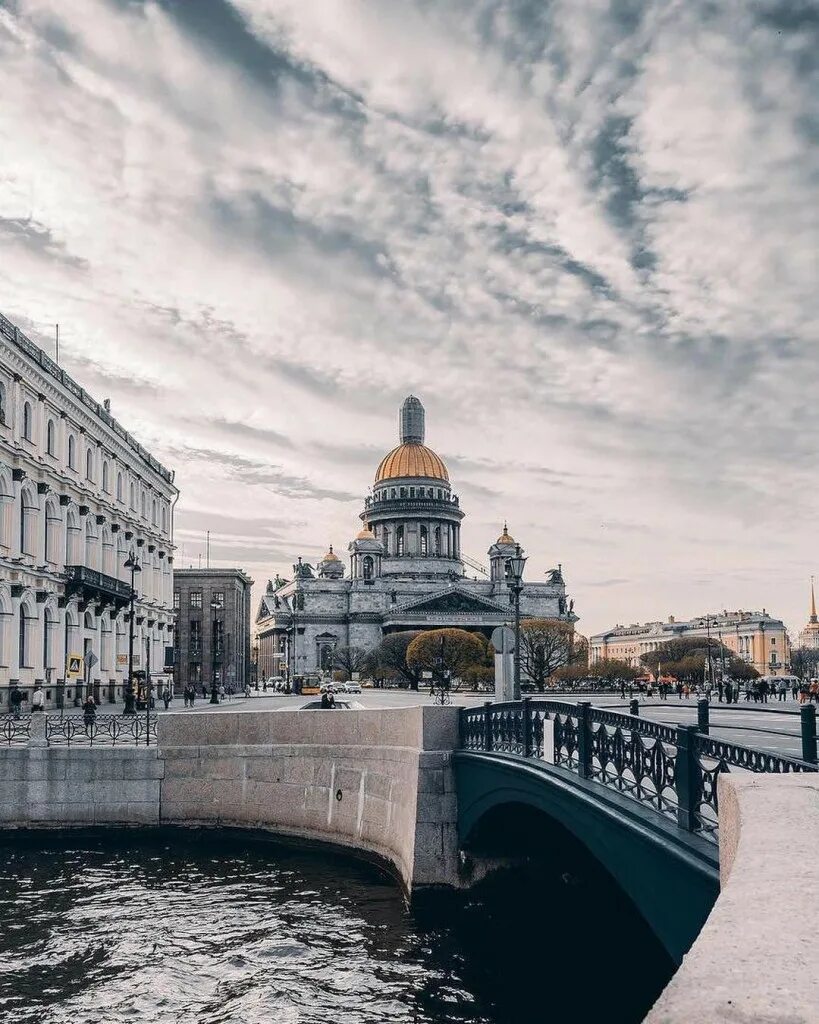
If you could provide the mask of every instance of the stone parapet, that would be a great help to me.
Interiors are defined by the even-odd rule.
[[[688,1024],[695,1021],[722,1024],[811,1024],[819,1020],[819,983],[816,966],[819,883],[814,864],[819,842],[819,777],[807,774],[724,775],[719,775],[721,893],[697,940],[646,1020],[648,1024]]]

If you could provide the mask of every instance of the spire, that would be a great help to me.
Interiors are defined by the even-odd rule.
[[[811,600],[810,623],[817,623],[819,620],[817,616],[816,604],[814,588],[814,578],[812,575],[811,580]]]
[[[401,443],[414,443],[423,444],[425,435],[425,410],[419,399],[414,396],[409,395],[402,404],[399,415],[399,434]]]

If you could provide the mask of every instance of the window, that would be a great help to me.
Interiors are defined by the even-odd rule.
[[[56,440],[56,433],[54,421],[49,418],[47,425],[46,446],[47,454],[53,456],[55,455]]]
[[[175,609],[179,609],[181,605],[181,595],[179,591],[174,591],[173,600],[173,606]]]
[[[420,552],[422,556],[427,556],[428,552],[428,530],[426,526],[422,525],[420,529]]]
[[[109,466],[107,461],[104,460],[102,470],[102,488],[105,493],[109,493]]]
[[[404,526],[402,525],[396,528],[396,550],[395,552],[397,556],[403,556],[404,552]]]
[[[225,603],[224,592],[215,592],[212,597],[212,601],[214,605],[223,610]]]
[[[416,487],[412,486],[409,489],[409,496],[413,498],[415,497],[415,488]]]
[[[23,438],[31,442],[32,438],[32,408],[30,403],[26,401],[23,407]]]
[[[436,527],[434,533],[434,554],[437,556],[441,554],[441,531],[440,527]]]
[[[86,454],[86,476],[87,480],[92,481],[93,479],[93,451],[89,448]]]
[[[68,442],[68,465],[70,469],[75,470],[76,468],[76,443],[73,435],[69,435]]]
[[[118,471],[117,475],[116,488],[116,498],[119,502],[123,500],[123,480],[122,473]]]
[[[158,520],[157,509],[157,501],[154,499],[152,502],[152,515],[151,520],[153,525],[157,525]]]
[[[0,382],[0,424],[7,425],[6,408],[6,389],[4,383]]]
[[[369,554],[363,558],[363,576],[365,580],[370,580],[373,576],[373,559]]]
[[[195,591],[191,591],[189,595],[189,606],[192,608],[202,609],[202,593],[200,589]]]
[[[770,641],[770,642],[773,647],[776,643],[776,638],[774,637],[772,637]]]
[[[147,499],[146,494],[143,489],[141,496],[141,516],[146,519],[147,513]]]
[[[19,663],[20,667],[31,667],[31,653],[32,623],[34,621],[25,605],[21,604],[19,611]]]
[[[163,503],[161,510],[161,528],[163,532],[167,532],[167,510],[165,505]]]
[[[131,509],[135,511],[136,507],[135,486],[133,482],[131,482],[130,487],[129,504]]]
[[[201,634],[202,626],[201,620],[195,619],[190,621],[190,651],[191,655],[199,656],[201,652],[202,632]]]

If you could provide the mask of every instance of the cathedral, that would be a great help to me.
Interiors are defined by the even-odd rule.
[[[513,609],[506,565],[518,546],[506,527],[488,550],[488,570],[462,555],[460,529],[465,513],[452,489],[446,464],[425,442],[425,410],[418,398],[411,396],[404,401],[399,412],[399,444],[385,455],[377,468],[371,496],[366,498],[361,514],[362,528],[348,545],[349,573],[332,545],[316,567],[297,559],[292,579],[269,581],[256,618],[259,651],[259,672],[262,677],[324,673],[332,668],[334,647],[375,648],[387,632],[456,627],[489,635],[496,626],[512,623]],[[520,600],[522,617],[544,617],[576,621],[571,602],[567,602],[565,583],[559,566],[548,573],[545,582],[524,582]],[[464,560],[481,578],[466,578]]]

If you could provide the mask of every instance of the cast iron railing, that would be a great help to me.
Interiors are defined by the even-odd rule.
[[[30,715],[21,715],[17,717],[11,714],[0,715],[0,740],[7,745],[27,745],[30,738]]]
[[[82,714],[60,717],[48,716],[46,720],[45,738],[48,745],[83,746],[149,745],[156,742],[157,721],[154,714],[147,721],[144,715],[127,716],[121,715],[98,715],[87,721]]]
[[[752,772],[816,772],[816,763],[717,740],[698,731],[699,725],[671,726],[616,711],[594,707],[588,702],[567,702],[526,698],[519,702],[491,703],[461,711],[461,748],[466,750],[502,753],[549,761],[586,779],[597,782],[650,807],[675,821],[682,828],[716,842],[718,814],[717,776],[734,768]],[[547,739],[547,720],[553,723],[551,751]]]

